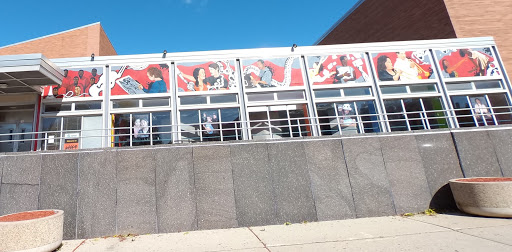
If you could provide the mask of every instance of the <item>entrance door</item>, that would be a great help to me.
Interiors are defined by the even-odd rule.
[[[13,152],[30,151],[32,148],[32,144],[33,134],[27,134],[33,132],[33,110],[16,110],[16,108],[9,108],[8,112],[6,108],[0,106],[0,152]]]

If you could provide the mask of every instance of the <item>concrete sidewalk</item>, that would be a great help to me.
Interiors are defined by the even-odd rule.
[[[102,251],[243,251],[249,252],[314,251],[492,251],[512,251],[512,219],[489,218],[468,216],[457,214],[440,214],[432,216],[418,215],[410,217],[389,217],[367,218],[299,224],[267,226],[229,229],[197,231],[177,233],[88,239],[65,241],[59,251],[65,252]]]

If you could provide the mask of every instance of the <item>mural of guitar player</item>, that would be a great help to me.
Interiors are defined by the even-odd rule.
[[[436,77],[432,67],[432,61],[428,50],[417,50],[415,51],[405,51],[389,52],[373,53],[372,55],[373,61],[379,81],[392,81],[415,82],[424,79],[432,79]]]
[[[235,68],[233,60],[223,60],[221,61],[212,61],[196,63],[178,63],[176,71],[179,92],[204,91],[235,90],[238,88],[238,83],[235,76]]]
[[[436,55],[439,60],[439,65],[442,71],[442,76],[445,78],[470,77],[481,76],[497,76],[501,75],[501,72],[497,63],[496,63],[490,48],[466,48],[462,49],[451,49],[437,50],[435,51]]]
[[[289,57],[287,58],[261,59],[243,60],[243,85],[247,88],[286,88],[292,86],[303,86],[304,84],[302,73],[298,57]]]
[[[42,87],[42,97],[45,99],[66,98],[75,97],[98,97],[102,96],[103,84],[105,82],[103,72],[103,67],[89,67],[83,68],[64,69],[64,76],[61,85],[46,86]]]
[[[307,59],[309,80],[311,81],[313,85],[339,84],[362,83],[369,82],[369,79],[366,60],[363,58],[362,54],[356,53],[354,54],[346,54],[322,56],[308,56]]]
[[[147,65],[136,65],[114,66],[111,68],[109,85],[112,95],[134,95],[156,93],[167,93],[169,90],[169,66],[166,64],[151,64]]]

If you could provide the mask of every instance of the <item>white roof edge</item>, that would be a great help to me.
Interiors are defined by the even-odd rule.
[[[162,53],[106,56],[96,56],[92,62],[90,57],[65,58],[51,59],[51,61],[60,67],[74,65],[81,66],[90,65],[127,63],[148,62],[157,61],[161,62],[184,61],[197,61],[239,58],[262,58],[271,57],[273,58],[282,56],[299,55],[327,54],[335,52],[367,52],[390,51],[405,49],[409,50],[451,48],[486,46],[495,46],[496,44],[493,37],[475,37],[471,38],[460,38],[406,41],[376,42],[344,44],[306,46],[299,46],[291,53],[291,47],[264,48],[204,51],[167,53],[164,59]]]
[[[98,24],[100,24],[100,22],[97,22],[90,24],[67,30],[40,37],[32,39],[27,40],[25,41],[19,42],[12,44],[4,46],[1,46],[0,49],[17,45],[41,39],[57,35],[80,29],[84,28]]]
[[[330,33],[342,22],[358,8],[365,0],[360,0],[354,4],[344,15],[327,30],[313,45],[319,45],[317,44],[321,41]]]

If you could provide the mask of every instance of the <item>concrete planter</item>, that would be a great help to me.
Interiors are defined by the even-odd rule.
[[[18,251],[29,252],[52,251],[59,247],[62,242],[63,236],[63,225],[64,215],[62,210],[39,210],[37,211],[30,211],[0,216],[0,251]]]
[[[450,186],[457,206],[460,210],[472,214],[493,217],[512,217],[512,178],[501,178],[486,177],[482,178],[471,178],[453,179],[449,181]]]

